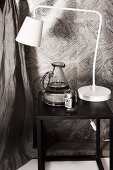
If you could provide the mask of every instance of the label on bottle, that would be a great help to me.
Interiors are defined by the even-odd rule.
[[[70,109],[71,107],[72,109],[72,98],[65,98],[65,107]]]

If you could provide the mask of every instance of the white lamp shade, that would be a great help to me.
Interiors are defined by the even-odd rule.
[[[23,44],[35,47],[40,46],[42,34],[43,25],[43,21],[35,19],[30,17],[26,17],[22,25],[18,34],[16,38],[16,41]]]

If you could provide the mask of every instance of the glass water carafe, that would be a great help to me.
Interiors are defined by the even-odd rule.
[[[66,67],[64,66],[66,65],[62,62],[54,62],[53,64],[52,62],[53,70],[51,72],[47,72],[42,79],[42,82],[44,90],[43,99],[46,104],[53,106],[63,106],[64,104],[64,95],[65,91],[69,89],[69,85],[67,81],[64,73],[62,68]]]

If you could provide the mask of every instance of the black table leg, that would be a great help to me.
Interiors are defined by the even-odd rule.
[[[109,157],[110,161],[110,168],[108,169],[113,170],[113,118],[111,118],[110,121],[110,159]]]
[[[96,128],[97,126],[96,133],[96,148],[97,160],[96,161],[99,168],[99,170],[104,170],[104,168],[101,160],[101,156],[100,143],[100,119],[95,120],[97,121],[97,125]]]
[[[37,120],[37,141],[38,155],[38,170],[45,170],[45,165],[44,156],[43,141],[43,131],[42,127],[43,129],[43,124],[42,120]]]
[[[96,149],[97,157],[101,158],[100,157],[100,153],[101,155],[100,150],[100,119],[97,119],[96,122],[97,122],[96,129]]]

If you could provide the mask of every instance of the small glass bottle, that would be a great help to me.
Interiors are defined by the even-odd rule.
[[[70,90],[66,90],[65,93],[65,104],[66,112],[75,112],[76,111],[77,103],[77,92],[73,90],[68,89]]]

